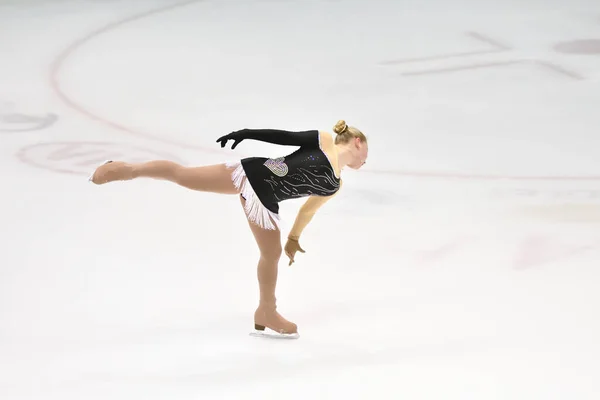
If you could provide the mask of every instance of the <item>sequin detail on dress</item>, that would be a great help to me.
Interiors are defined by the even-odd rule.
[[[263,164],[276,175],[280,177],[283,177],[287,175],[289,169],[288,168],[287,164],[285,164],[285,157],[278,157],[280,158],[273,159],[269,159]]]

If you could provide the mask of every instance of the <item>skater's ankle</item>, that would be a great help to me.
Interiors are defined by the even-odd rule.
[[[272,312],[276,310],[277,309],[276,302],[271,300],[269,301],[265,301],[261,300],[257,308],[257,311],[268,312]]]

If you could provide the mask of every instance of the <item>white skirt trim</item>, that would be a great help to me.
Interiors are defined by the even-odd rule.
[[[261,202],[248,180],[243,167],[240,161],[236,161],[232,162],[228,162],[225,164],[227,168],[233,168],[232,177],[232,181],[235,187],[238,189],[245,200],[245,204],[244,208],[248,219],[252,222],[264,229],[271,230],[282,229],[282,222],[279,215],[267,209]]]

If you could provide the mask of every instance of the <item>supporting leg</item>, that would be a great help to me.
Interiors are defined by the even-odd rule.
[[[248,221],[260,251],[260,257],[257,269],[257,274],[260,292],[260,301],[254,317],[255,329],[261,331],[268,328],[281,334],[297,334],[297,325],[285,319],[277,312],[276,299],[275,295],[278,273],[278,264],[282,254],[281,234],[278,229],[272,230],[268,230]],[[242,206],[246,201],[241,197]]]

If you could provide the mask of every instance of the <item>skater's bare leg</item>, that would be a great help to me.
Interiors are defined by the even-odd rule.
[[[231,176],[231,171],[223,164],[195,167],[185,167],[177,163],[166,160],[158,160],[147,162],[134,164],[116,161],[98,167],[90,180],[97,184],[102,184],[114,181],[119,181],[130,180],[138,178],[148,178],[173,182],[179,185],[193,190],[217,193],[232,194],[236,194],[239,192],[233,184]]]
[[[255,323],[259,328],[267,327],[277,332],[286,334],[297,333],[297,325],[286,320],[276,311],[276,298],[275,294],[278,274],[278,265],[282,254],[281,235],[280,230],[269,230],[262,228],[250,221],[248,221],[260,251],[260,258],[258,263],[257,274],[260,292],[260,301],[254,317]],[[241,197],[242,206],[246,201]]]

